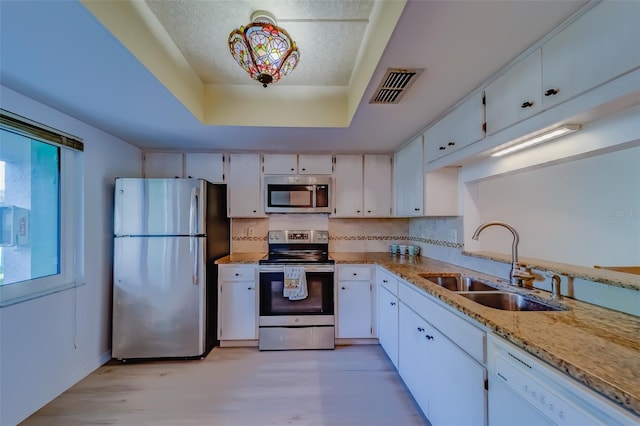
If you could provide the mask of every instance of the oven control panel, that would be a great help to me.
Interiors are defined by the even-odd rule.
[[[294,243],[305,243],[314,244],[321,243],[328,244],[329,240],[328,231],[310,230],[273,230],[268,232],[268,240],[269,244]]]

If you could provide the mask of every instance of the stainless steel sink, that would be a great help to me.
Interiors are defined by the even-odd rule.
[[[497,289],[478,280],[471,277],[463,276],[456,274],[419,274],[420,277],[424,278],[449,290],[458,292],[463,291],[469,291],[473,292],[477,291],[481,292],[486,291],[496,291]]]
[[[566,309],[559,307],[549,305],[530,299],[519,294],[504,292],[478,293],[469,292],[465,293],[457,293],[462,296],[482,305],[497,309],[511,311],[561,311]]]

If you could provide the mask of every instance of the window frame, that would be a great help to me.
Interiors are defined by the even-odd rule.
[[[81,139],[17,115],[0,108],[0,129],[16,133],[26,137],[59,147],[59,207],[60,211],[59,234],[59,270],[58,274],[32,279],[0,286],[0,308],[55,293],[84,284],[84,268],[83,231],[84,227],[83,166],[83,144]]]

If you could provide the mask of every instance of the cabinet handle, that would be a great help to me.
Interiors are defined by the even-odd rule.
[[[445,146],[441,146],[440,145],[439,150],[444,150],[447,148]]]
[[[292,168],[289,170],[293,171],[296,169]]]
[[[248,290],[253,290],[253,287],[248,287]]]
[[[521,104],[521,108],[524,109],[532,107],[534,104],[534,103],[530,101],[526,101]]]
[[[396,304],[396,302],[390,302],[391,307],[392,306],[395,306]]]
[[[302,168],[302,171],[306,171],[306,168]],[[293,170],[293,169],[292,168],[292,170]]]
[[[253,213],[257,213],[257,210],[253,210]]]
[[[384,283],[388,283],[388,280],[383,279],[382,282]]]
[[[346,287],[342,286],[341,288],[342,290],[346,290]]]
[[[414,208],[414,211],[420,211],[420,208]]]
[[[371,213],[373,211],[369,210],[368,209],[367,213]]]
[[[545,92],[544,95],[548,97],[548,96],[552,96],[557,94],[560,90],[558,89],[552,88],[554,89],[550,89]]]
[[[456,143],[452,141],[448,143],[448,146],[454,146],[455,144]]]
[[[240,274],[239,273],[235,273],[235,276],[239,276]]]
[[[423,332],[425,331],[424,328],[420,327],[418,327],[417,330],[419,332]]]
[[[357,273],[353,273],[353,276],[357,276]]]
[[[358,213],[362,212],[360,210],[356,210],[357,214]],[[354,275],[355,275],[355,274],[354,273]]]
[[[425,338],[428,340],[433,340],[434,338],[433,336],[429,335],[425,335]]]

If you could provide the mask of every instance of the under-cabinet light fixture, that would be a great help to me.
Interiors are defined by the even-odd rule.
[[[492,157],[499,157],[551,140],[580,130],[581,126],[576,124],[565,124],[540,133],[529,135],[515,140],[506,145],[505,147],[491,154]]]

